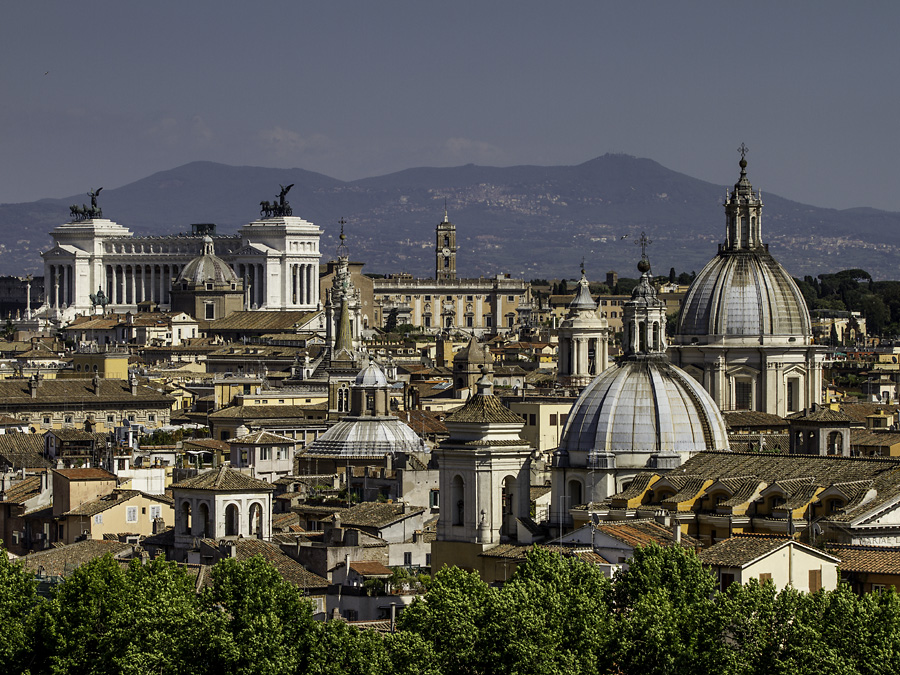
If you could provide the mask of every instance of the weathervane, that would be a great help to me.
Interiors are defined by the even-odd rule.
[[[644,232],[642,232],[640,237],[635,243],[636,245],[640,245],[642,250],[642,259],[647,259],[646,251],[646,247],[652,244],[652,240],[647,238]]]

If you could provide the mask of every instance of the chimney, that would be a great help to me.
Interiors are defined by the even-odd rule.
[[[680,524],[676,516],[672,518],[673,537],[674,543],[679,544],[681,543],[681,531]]]
[[[92,379],[93,392],[96,396],[100,396],[101,393],[100,388],[100,380],[99,375],[95,374]]]
[[[29,389],[31,398],[33,399],[37,397],[39,381],[37,374],[34,374],[29,380]]]
[[[344,579],[343,585],[349,585],[350,560],[350,553],[345,554]]]
[[[166,528],[164,520],[162,517],[157,517],[153,519],[152,528],[152,532],[154,535],[161,534]]]
[[[137,395],[138,382],[136,377],[132,375],[129,379],[130,388],[132,397]]]

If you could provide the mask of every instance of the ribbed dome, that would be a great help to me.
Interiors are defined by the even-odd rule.
[[[559,449],[568,452],[586,452],[590,455],[610,453],[617,455],[617,466],[644,466],[648,454],[691,453],[709,449],[728,449],[727,434],[724,421],[714,401],[696,380],[661,356],[626,360],[605,371],[587,386],[571,410]],[[634,461],[630,462],[623,456],[634,455]]]
[[[677,334],[682,335],[748,336],[776,335],[791,336],[807,336],[811,334],[810,316],[805,302],[797,285],[780,264],[765,249],[722,251],[706,265],[691,285],[683,303]]]
[[[375,363],[371,363],[360,371],[355,380],[355,384],[360,386],[375,387],[384,387],[388,386],[387,380],[381,369]]]
[[[205,236],[203,253],[189,262],[182,270],[175,283],[185,282],[195,286],[211,282],[218,284],[238,282],[238,277],[226,262],[214,254],[214,245],[211,237]]]
[[[306,454],[311,455],[352,458],[374,458],[401,452],[420,452],[424,450],[423,442],[408,425],[394,417],[347,417],[330,428],[307,447]]]

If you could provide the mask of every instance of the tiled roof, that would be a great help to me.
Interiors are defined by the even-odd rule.
[[[0,493],[3,498],[0,503],[15,504],[21,504],[31,498],[41,493],[41,476],[31,476],[19,481],[4,491]]]
[[[117,476],[105,470],[96,468],[76,468],[74,469],[54,469],[53,472],[62,476],[72,481],[97,480],[110,480],[115,481]]]
[[[311,411],[316,409],[309,406],[279,405],[243,405],[241,406],[231,406],[209,414],[209,418],[214,420],[221,419],[242,419],[246,420],[279,418],[280,419],[305,419]]]
[[[723,411],[722,414],[727,426],[731,428],[758,427],[787,427],[789,422],[780,416],[759,411]]]
[[[525,426],[522,417],[514,413],[503,405],[499,399],[492,395],[479,394],[472,397],[459,409],[449,415],[445,419],[445,423],[513,423]]]
[[[395,504],[372,502],[363,502],[351,507],[341,514],[342,525],[348,527],[364,527],[379,528],[384,527],[415,514],[424,512],[424,508],[407,506],[404,514],[402,504]]]
[[[220,331],[249,331],[257,332],[294,331],[294,325],[298,323],[302,326],[310,321],[316,316],[316,312],[292,311],[240,311],[235,312],[224,318],[215,320],[209,323],[208,330],[213,332]]]
[[[13,416],[5,415],[0,414],[0,426],[18,426],[27,425],[27,422]]]
[[[309,571],[298,562],[288,556],[275,544],[258,539],[248,538],[235,540],[236,556],[239,560],[246,560],[258,554],[275,567],[285,580],[298,587],[324,589],[329,585],[328,580]]]
[[[791,540],[785,537],[765,536],[736,536],[719,542],[704,550],[699,555],[700,559],[704,564],[728,567],[743,567],[788,544]]]
[[[551,492],[552,488],[548,486],[530,486],[530,501],[534,501],[542,497]]]
[[[11,434],[0,434],[0,464],[7,464],[15,468],[24,468],[29,469],[48,468],[53,465],[43,457],[44,441],[42,434],[10,433]]]
[[[174,489],[189,489],[223,491],[240,492],[252,492],[271,491],[275,489],[273,485],[249,476],[225,466],[217,468],[192,477],[170,486]]]
[[[184,440],[183,445],[185,449],[188,449],[195,446],[211,450],[229,451],[230,449],[228,442],[210,438],[204,439],[188,439]]]
[[[843,403],[839,405],[841,412],[851,417],[856,421],[864,423],[869,415],[874,414],[880,410],[885,413],[894,413],[900,410],[900,405],[896,404],[889,405],[874,403],[858,402],[860,403]]]
[[[447,429],[443,422],[433,413],[429,411],[415,409],[411,410],[396,411],[395,415],[418,433],[433,434],[447,434]]]
[[[827,552],[841,559],[840,568],[843,572],[847,572],[900,575],[900,547],[886,547],[843,544],[826,544]]]
[[[80,542],[27,555],[23,558],[26,569],[35,574],[41,572],[48,576],[66,576],[72,573],[78,566],[110,553],[114,556],[119,555],[132,549],[130,544],[117,541],[88,539]]]
[[[667,546],[674,543],[674,536],[673,532],[653,521],[647,520],[628,520],[630,521],[618,522],[612,521],[599,523],[596,527],[597,531],[601,532],[631,547],[646,546],[654,543],[661,546]],[[696,548],[700,546],[700,542],[689,536],[682,534],[681,541],[683,546]]]
[[[62,515],[69,516],[83,516],[88,517],[125,503],[138,496],[143,496],[149,499],[170,505],[173,505],[173,499],[164,495],[152,495],[136,490],[132,490],[116,489],[111,493],[92,501],[86,502]]]
[[[479,555],[481,557],[520,561],[524,561],[527,557],[528,553],[537,548],[554,552],[566,557],[573,557],[592,564],[610,564],[602,556],[585,548],[566,545],[553,545],[531,544],[527,545],[501,544],[488,549]]]
[[[0,380],[0,407],[15,407],[26,406],[31,409],[43,403],[68,404],[73,407],[82,405],[94,409],[110,403],[143,402],[157,402],[171,405],[174,399],[147,386],[138,385],[136,394],[132,396],[130,384],[126,381],[113,379],[100,379],[100,395],[94,393],[94,386],[91,379],[48,379],[40,381],[37,387],[36,396],[32,398],[28,380]]]
[[[281,445],[288,444],[293,445],[296,443],[293,439],[263,431],[257,431],[238,438],[231,439],[228,443],[238,445]]]
[[[827,407],[819,406],[813,406],[812,408],[803,410],[803,411],[789,415],[790,421],[807,422],[830,423],[849,423],[858,421],[855,418],[842,412],[833,410]]]
[[[391,576],[394,572],[380,562],[372,561],[350,561],[350,569],[362,576]]]
[[[52,435],[63,441],[92,441],[96,440],[94,435],[89,432],[73,428],[65,428],[61,429],[50,429],[47,433]]]
[[[885,448],[900,444],[900,433],[888,431],[876,431],[865,429],[851,429],[851,435],[850,442],[851,446],[865,446]]]

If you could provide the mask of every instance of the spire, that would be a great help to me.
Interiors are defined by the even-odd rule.
[[[587,310],[596,311],[597,305],[590,293],[589,283],[585,276],[584,259],[582,259],[581,272],[581,278],[578,283],[578,289],[573,299],[568,306],[568,310]]]
[[[445,223],[449,223],[448,211],[447,206],[447,201],[445,196],[444,201],[444,218],[443,222]]]

